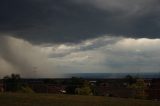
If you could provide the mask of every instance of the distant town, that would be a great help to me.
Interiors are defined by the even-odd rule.
[[[110,97],[127,98],[146,99],[153,100],[160,100],[160,78],[142,78],[130,75],[125,75],[124,77],[120,78],[89,78],[76,77],[66,78],[43,78],[31,79],[23,78],[18,74],[12,74],[8,76],[6,76],[0,80],[0,91],[1,93],[10,92],[31,93],[38,93],[59,94],[64,94],[79,95],[83,95],[104,96]]]

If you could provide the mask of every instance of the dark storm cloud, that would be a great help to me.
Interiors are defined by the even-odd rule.
[[[0,0],[0,33],[8,33],[20,38],[22,38],[32,42],[32,43],[61,42],[75,42],[90,38],[93,38],[102,35],[110,33],[116,35],[125,35],[128,37],[142,37],[155,38],[159,38],[160,33],[159,28],[160,30],[160,16],[158,15],[159,11],[159,2],[154,2],[158,0],[151,0],[153,1],[146,6],[142,6],[146,3],[145,0],[141,0],[142,8],[139,9],[141,14],[136,13],[129,16],[125,15],[134,11],[130,11],[131,4],[135,4],[135,6],[132,6],[133,8],[137,6],[135,2],[130,2],[126,0],[123,0],[122,3],[126,4],[119,7],[118,6],[118,10],[114,8],[105,8],[103,9],[99,8],[95,5],[91,5],[92,1],[86,0],[87,2],[82,3],[71,0]],[[105,7],[105,2],[107,7],[113,6],[112,5],[117,2],[110,4],[110,0],[93,0],[93,3],[97,4],[101,7]],[[125,6],[127,8],[121,8]],[[148,0],[146,1],[152,1]],[[115,1],[117,0],[112,0]]]

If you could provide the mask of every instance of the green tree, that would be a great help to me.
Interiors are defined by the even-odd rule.
[[[66,90],[68,94],[75,94],[75,89],[83,85],[84,79],[75,77],[72,77],[68,83],[66,89]]]
[[[76,94],[81,95],[92,95],[92,90],[89,82],[85,80],[80,88],[76,88],[75,91]]]
[[[128,87],[131,88],[136,92],[133,93],[133,97],[136,98],[144,99],[147,98],[148,95],[146,91],[148,89],[147,85],[143,79],[137,79],[136,83],[133,84]]]
[[[136,78],[132,77],[131,75],[127,75],[124,79],[125,81],[128,85],[133,85],[131,84],[136,83]]]
[[[21,82],[21,78],[19,74],[11,74],[11,76],[6,76],[3,78],[5,85],[5,91],[8,91],[15,92],[21,89],[22,85]]]
[[[76,94],[81,95],[92,95],[92,91],[90,87],[83,87],[79,88],[76,88],[75,90]]]

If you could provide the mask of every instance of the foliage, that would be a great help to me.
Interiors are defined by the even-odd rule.
[[[75,89],[78,87],[83,85],[84,79],[75,77],[72,77],[68,83],[67,87],[66,88],[66,92],[69,94],[75,94]]]
[[[15,92],[20,90],[22,86],[21,82],[21,78],[19,74],[11,74],[11,76],[5,76],[3,79],[5,83],[5,90],[8,91]]]
[[[71,80],[70,84],[75,85],[82,85],[84,81],[84,79],[75,77],[72,77]]]
[[[75,92],[79,95],[92,95],[92,89],[91,91],[90,87],[84,87],[80,88],[76,88]]]
[[[68,94],[75,94],[75,89],[78,87],[75,85],[68,85],[66,88],[67,95]]]
[[[92,95],[92,88],[91,90],[89,82],[85,80],[80,88],[76,88],[75,91],[76,94],[81,95]]]
[[[25,93],[34,93],[34,92],[30,87],[26,86],[27,87],[22,87],[20,91],[18,92]]]
[[[133,85],[131,84],[136,83],[136,80],[138,80],[130,75],[128,75],[124,78],[125,80],[125,82],[129,85]]]
[[[147,96],[146,90],[148,89],[146,84],[144,80],[142,79],[137,79],[137,82],[129,86],[129,88],[132,88],[135,92],[133,95],[133,97],[138,98],[144,99],[147,98],[148,94]]]

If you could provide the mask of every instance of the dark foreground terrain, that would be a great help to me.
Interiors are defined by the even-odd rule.
[[[160,102],[156,101],[142,100],[128,99],[114,98],[90,96],[83,96],[61,95],[43,94],[20,94],[14,93],[16,94],[6,93],[2,93],[4,94],[0,94],[0,106],[160,106]]]

